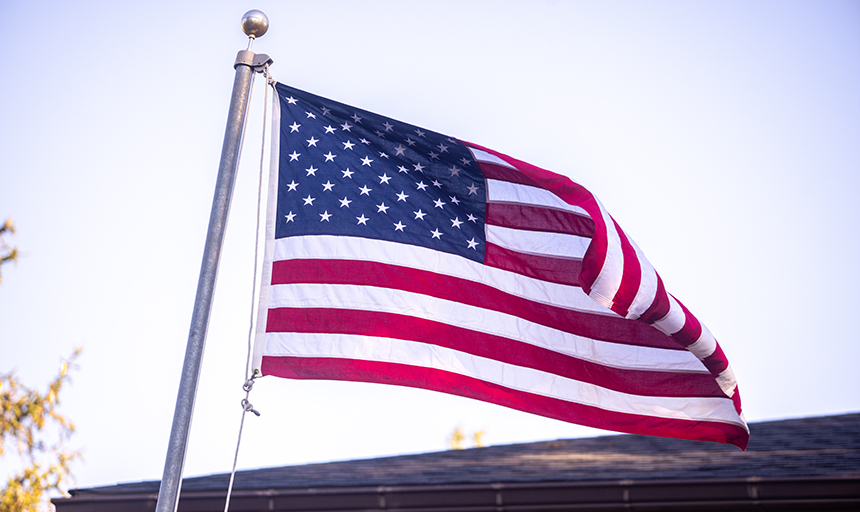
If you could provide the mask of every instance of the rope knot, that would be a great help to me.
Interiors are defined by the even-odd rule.
[[[245,412],[251,412],[255,414],[255,415],[259,417],[261,415],[258,411],[254,409],[252,404],[246,399],[242,399],[241,403],[242,407]]]

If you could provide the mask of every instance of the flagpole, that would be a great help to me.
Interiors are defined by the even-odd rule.
[[[248,49],[239,52],[234,64],[235,76],[210,217],[189,334],[164,469],[155,512],[173,512],[177,511],[183,469],[205,342],[221,251],[241,148],[245,122],[254,72],[271,63],[271,59],[265,54],[255,55],[250,49],[254,39],[265,34],[268,28],[268,19],[262,11],[251,10],[242,17],[242,27],[249,40]]]

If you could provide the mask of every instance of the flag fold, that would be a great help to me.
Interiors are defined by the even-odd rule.
[[[730,443],[745,450],[749,436],[734,375],[715,337],[665,287],[653,267],[593,194],[571,180],[487,148],[333,101],[276,83],[273,145],[263,273],[253,367],[262,374],[297,379],[326,379],[383,383],[434,390],[481,400],[556,419],[614,431]]]

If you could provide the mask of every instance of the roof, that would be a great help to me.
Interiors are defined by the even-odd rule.
[[[856,499],[851,503],[860,504],[860,413],[751,423],[751,441],[745,453],[730,445],[633,435],[618,435],[517,444],[380,458],[267,468],[237,472],[234,484],[234,496],[272,494],[273,490],[293,495],[311,490],[328,495],[365,489],[370,493],[378,493],[381,486],[390,489],[457,489],[542,488],[618,486],[660,482],[691,483],[739,482],[745,485],[752,481],[809,482],[841,482]],[[71,501],[95,497],[158,494],[159,480],[74,490]],[[228,484],[229,473],[184,479],[182,486],[182,497],[196,493],[203,495],[223,494]]]

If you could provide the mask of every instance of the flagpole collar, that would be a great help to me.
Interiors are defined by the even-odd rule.
[[[250,10],[243,15],[241,22],[243,32],[251,38],[255,38],[263,36],[267,31],[269,27],[269,20],[265,13],[259,10]]]

